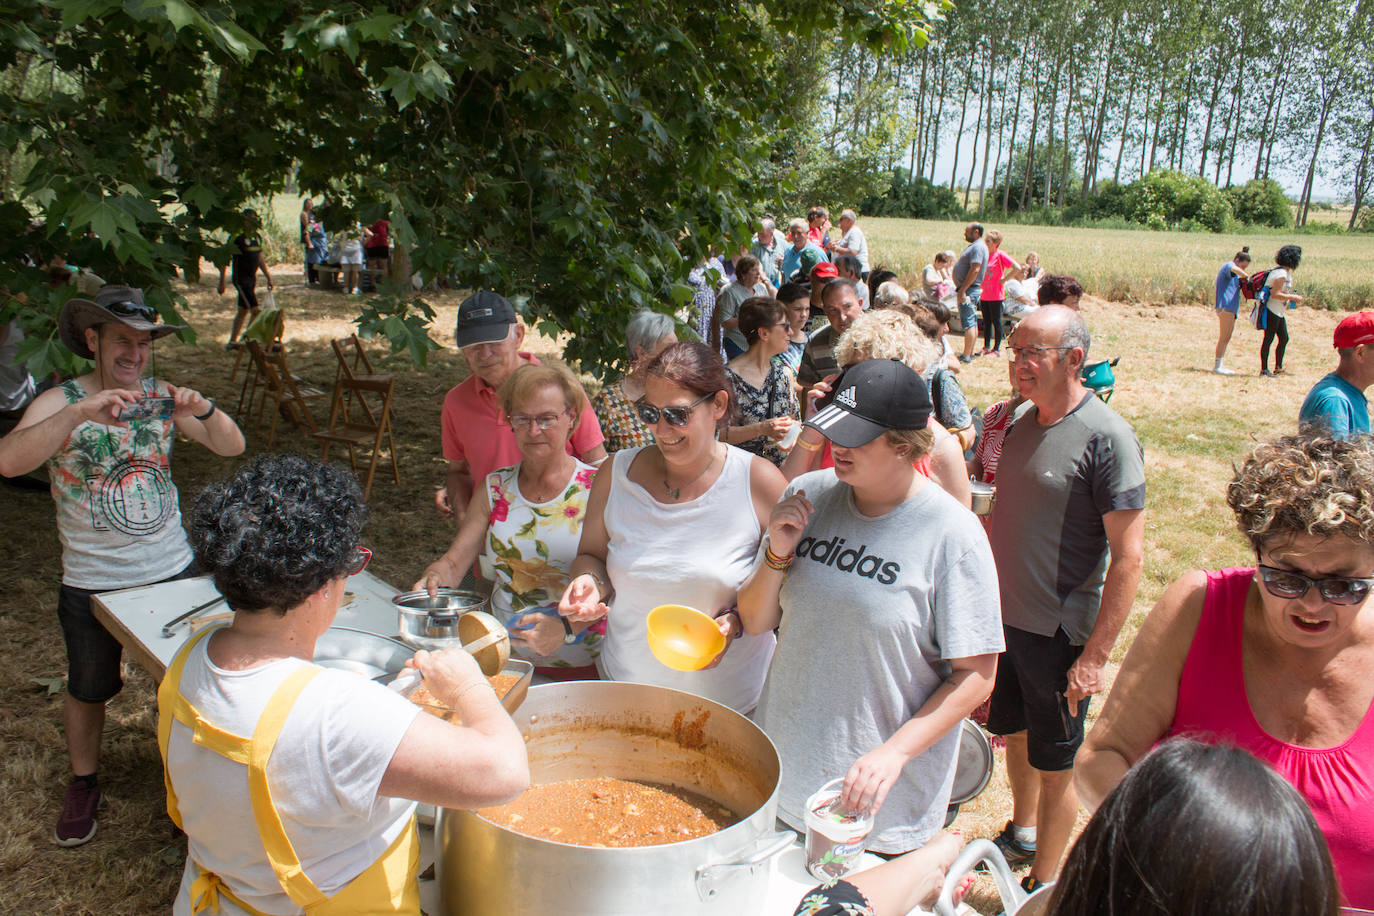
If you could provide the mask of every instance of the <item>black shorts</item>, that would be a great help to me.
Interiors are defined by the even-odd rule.
[[[95,617],[91,608],[91,596],[110,589],[85,590],[65,585],[60,586],[57,612],[68,656],[67,692],[72,698],[85,703],[98,704],[106,702],[119,692],[123,685],[120,669],[122,646]],[[194,561],[181,572],[162,581],[170,581],[193,577],[198,573]]]
[[[863,893],[851,883],[842,879],[829,886],[819,885],[806,893],[795,911],[793,916],[873,916],[875,911]]]
[[[235,277],[232,283],[237,295],[237,308],[241,310],[258,310],[260,306],[255,292],[256,284],[256,272],[245,281]]]
[[[1008,735],[1027,731],[1028,761],[1037,771],[1052,772],[1072,769],[1075,755],[1083,740],[1088,701],[1081,701],[1076,715],[1071,713],[1064,695],[1067,685],[1067,673],[1082,653],[1084,647],[1072,645],[1062,627],[1050,638],[1004,625],[1006,649],[999,658],[987,728],[993,734]]]
[[[370,260],[386,260],[389,256],[389,246],[381,246],[365,247],[365,257]]]

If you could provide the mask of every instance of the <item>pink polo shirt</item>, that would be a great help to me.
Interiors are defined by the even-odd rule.
[[[474,374],[446,393],[441,416],[441,438],[444,457],[449,461],[467,461],[473,480],[481,481],[492,471],[519,463],[522,457],[511,428],[503,422],[497,390]],[[588,452],[603,444],[604,440],[597,418],[589,403],[585,400],[579,422],[567,446],[569,454],[583,459]],[[529,353],[521,352],[518,357],[537,366],[540,362]]]

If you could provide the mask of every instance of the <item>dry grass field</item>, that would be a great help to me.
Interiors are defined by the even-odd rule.
[[[64,655],[54,612],[60,565],[51,500],[46,493],[0,487],[5,550],[0,553],[0,633],[8,658],[0,672],[0,794],[10,800],[0,812],[0,914],[148,913],[165,911],[180,875],[184,847],[164,815],[160,764],[155,744],[154,684],[144,672],[126,664],[127,689],[111,704],[101,773],[106,799],[97,840],[76,850],[59,850],[49,839],[67,774],[60,715]],[[1222,496],[1232,463],[1256,439],[1291,430],[1306,387],[1333,365],[1330,335],[1339,315],[1305,307],[1292,312],[1287,377],[1256,378],[1257,332],[1237,327],[1229,364],[1246,372],[1226,379],[1209,374],[1216,322],[1209,307],[1163,303],[1190,297],[1163,293],[1128,303],[1091,297],[1083,310],[1094,332],[1094,354],[1122,357],[1112,406],[1133,423],[1146,449],[1149,493],[1145,575],[1117,660],[1151,604],[1171,580],[1190,568],[1226,566],[1247,561],[1245,547],[1232,529]],[[443,475],[437,420],[442,396],[467,370],[450,343],[458,296],[439,295],[436,339],[450,342],[424,372],[400,361],[395,425],[403,483],[399,488],[381,473],[373,487],[367,542],[375,551],[374,572],[403,587],[448,543],[449,529],[433,512],[431,494]],[[1049,269],[1079,272],[1092,292],[1111,292],[1096,281],[1128,271],[1170,291],[1208,283],[1235,243],[1214,237],[1132,233],[1085,239],[1067,230],[1012,227],[1007,246],[1018,257],[1035,247]],[[221,350],[233,311],[233,297],[216,297],[208,285],[186,290],[188,317],[201,335],[199,344],[158,343],[157,372],[175,383],[193,385],[232,410],[238,388],[228,380],[234,356]],[[299,268],[278,268],[279,302],[288,309],[287,346],[299,374],[326,389],[334,376],[328,339],[348,335],[357,300],[299,287]],[[870,219],[866,222],[878,261],[900,264],[912,275],[930,252],[957,243],[957,225]],[[227,474],[234,463],[182,442],[172,463],[185,507],[207,482]],[[1297,283],[1324,272],[1351,278],[1370,265],[1371,238],[1358,253],[1347,238],[1330,238],[1339,253],[1324,252],[1315,238]],[[956,822],[966,836],[992,836],[1009,815],[1010,803],[1000,765],[992,785]],[[977,360],[961,377],[971,403],[985,407],[1003,396],[1008,384],[1003,360]],[[278,433],[277,448],[316,454],[313,443],[290,428]],[[985,912],[998,912],[984,886],[972,899]],[[249,455],[263,450],[266,436],[248,428]],[[551,341],[534,341],[540,356],[556,356]]]

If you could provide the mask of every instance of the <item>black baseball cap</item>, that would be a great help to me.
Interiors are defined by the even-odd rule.
[[[920,375],[900,361],[893,359],[870,359],[851,366],[833,382],[830,403],[806,421],[805,425],[815,429],[836,445],[847,448],[856,448],[866,444],[888,430],[917,430],[926,428],[933,407],[928,387]]]
[[[497,342],[505,339],[509,335],[510,326],[517,322],[517,316],[513,306],[505,297],[492,291],[484,290],[473,293],[463,302],[458,310],[455,336],[458,347]]]

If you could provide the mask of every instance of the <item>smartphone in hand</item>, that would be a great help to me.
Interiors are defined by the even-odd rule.
[[[175,411],[175,399],[171,397],[152,397],[139,400],[119,413],[118,418],[121,422],[158,420],[163,421],[170,419]]]

